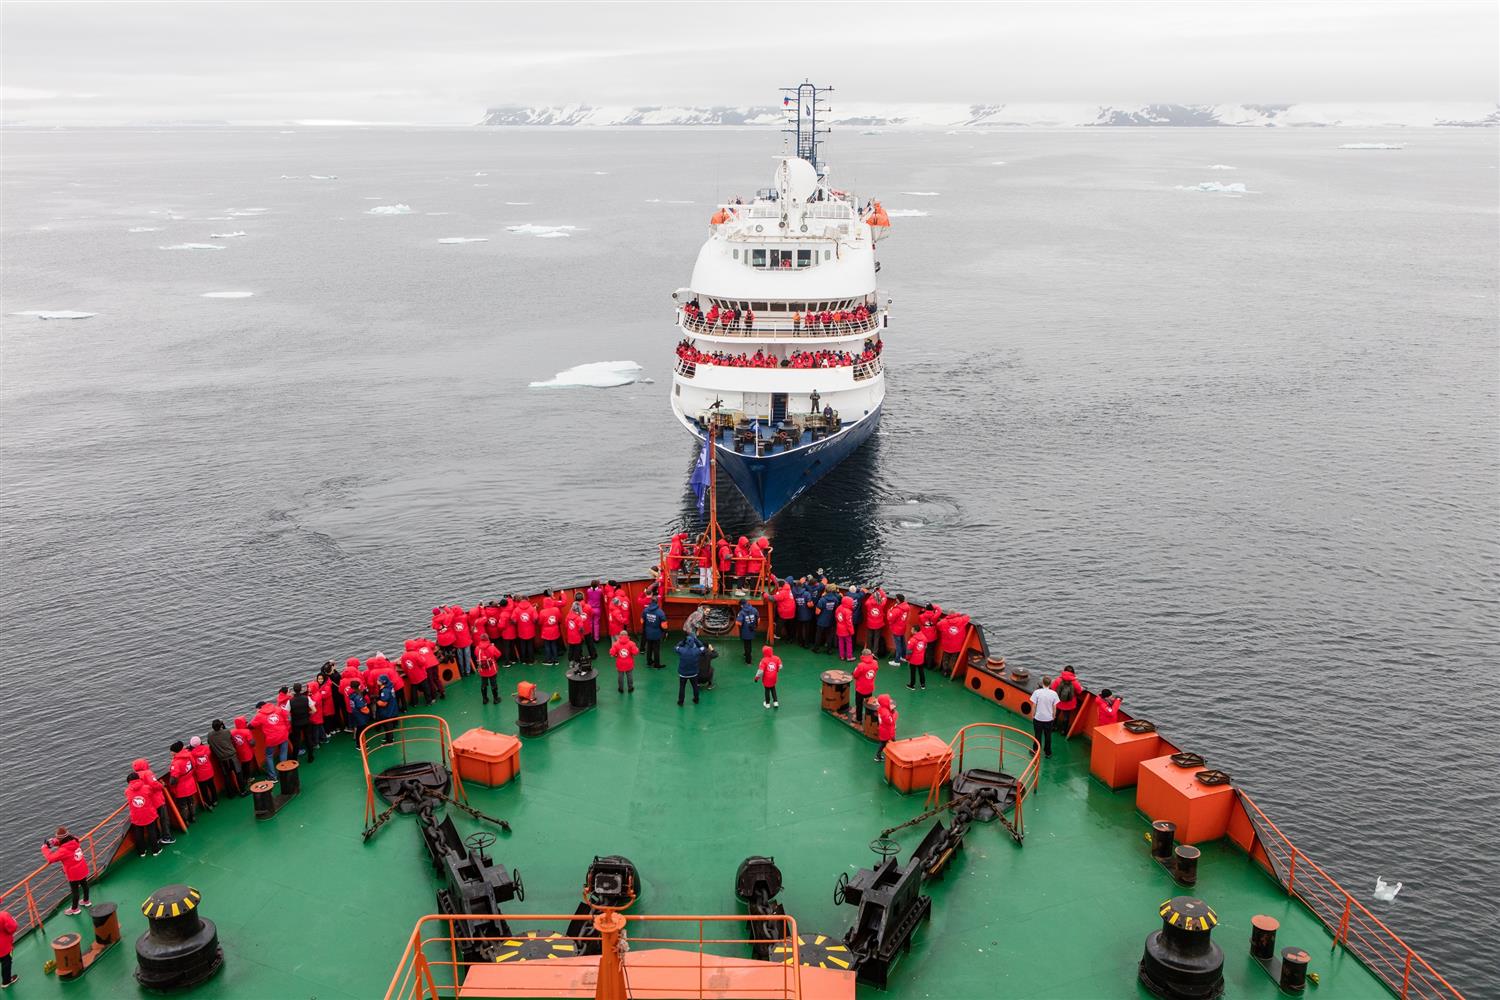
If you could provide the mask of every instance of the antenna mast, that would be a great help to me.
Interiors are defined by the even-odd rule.
[[[826,127],[819,127],[819,116],[827,114],[830,110],[827,105],[825,95],[833,91],[833,87],[819,87],[807,81],[795,87],[782,88],[784,94],[783,103],[784,110],[794,119],[783,132],[794,135],[796,144],[796,155],[813,165],[820,178],[825,174],[825,167],[818,157],[819,136],[828,134],[830,130]]]

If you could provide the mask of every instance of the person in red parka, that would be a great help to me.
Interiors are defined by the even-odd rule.
[[[538,617],[537,609],[528,598],[523,598],[518,604],[515,616],[518,644],[517,650],[520,661],[528,664],[532,663],[535,652],[535,641],[537,637]]]
[[[617,633],[614,641],[609,650],[609,655],[615,659],[617,671],[617,687],[620,693],[634,692],[633,682],[634,658],[639,652],[639,648],[631,639],[627,632],[622,629]]]
[[[885,759],[885,747],[891,740],[895,739],[898,717],[895,703],[888,694],[882,693],[877,699],[878,726],[877,737],[880,742],[880,747],[874,758],[877,762]]]
[[[940,666],[942,672],[951,676],[956,668],[958,657],[961,652],[970,619],[964,614],[953,613],[946,616],[938,623],[939,642],[942,655]]]
[[[544,642],[545,665],[557,665],[562,655],[562,645],[560,640],[562,631],[563,615],[552,597],[545,597],[543,601],[540,617],[540,636]]]
[[[629,597],[623,589],[613,594],[607,601],[609,634],[616,636],[622,633],[628,633],[630,625],[631,613]]]
[[[915,689],[920,681],[920,687],[925,691],[925,661],[927,656],[929,643],[924,633],[919,631],[912,635],[906,645],[906,660],[909,665],[909,676],[908,689]]]
[[[768,709],[779,708],[779,700],[776,687],[782,662],[774,653],[773,647],[765,644],[762,648],[762,655],[755,678],[763,684],[763,691],[764,707]]]
[[[251,728],[260,730],[265,744],[265,767],[268,778],[273,781],[277,780],[276,764],[289,758],[289,750],[290,720],[288,714],[273,703],[259,702],[256,707],[258,712],[251,720]]]
[[[488,704],[492,693],[494,704],[501,704],[497,676],[499,651],[490,641],[484,641],[477,646],[478,658],[477,672],[480,678],[480,687],[483,704]],[[430,698],[427,704],[432,704]]]
[[[158,836],[158,826],[159,810],[154,801],[153,789],[136,771],[132,771],[126,783],[125,798],[133,840],[138,857],[159,854],[162,848]]]
[[[255,746],[254,734],[250,727],[247,719],[243,716],[237,716],[233,721],[231,736],[244,780],[248,784],[250,773],[254,766]]]
[[[146,759],[140,758],[132,762],[133,771],[149,789],[151,804],[157,816],[156,838],[158,843],[165,845],[175,843],[175,839],[172,835],[171,823],[166,805],[168,793],[166,787],[152,769]]]
[[[498,634],[496,641],[499,651],[499,661],[508,665],[519,662],[516,648],[515,603],[508,594],[499,604],[496,614]]]
[[[733,557],[733,571],[737,584],[742,587],[748,585],[751,566],[751,559],[752,553],[748,538],[740,535],[734,548]]]
[[[903,595],[898,593],[886,610],[886,623],[891,639],[892,658],[888,665],[899,665],[907,656],[907,637],[911,611],[911,607],[905,600]]]
[[[716,563],[718,572],[717,581],[717,590],[725,591],[731,588],[733,583],[732,577],[734,570],[733,551],[727,539],[720,538],[716,555]]]
[[[7,909],[0,909],[0,988],[8,988],[20,979],[12,971],[14,937],[19,928],[15,919]]]
[[[788,578],[781,582],[773,595],[779,637],[794,638],[796,630],[796,599],[791,586],[792,580]]]
[[[570,667],[583,663],[583,643],[589,629],[588,619],[581,600],[575,600],[564,617],[563,633],[567,650],[567,656]]]
[[[863,607],[864,621],[866,629],[866,643],[877,659],[885,653],[884,633],[886,625],[886,596],[882,588],[876,587],[866,599]]]
[[[868,699],[874,694],[879,664],[867,648],[853,670],[855,697],[855,725],[862,725]]]
[[[410,700],[414,705],[417,692],[421,692],[427,706],[431,706],[436,698],[435,683],[433,677],[434,671],[430,670],[424,657],[420,654],[415,643],[412,648],[405,651],[400,658],[400,665],[409,686]]]
[[[188,749],[192,757],[194,766],[193,775],[199,795],[205,807],[212,811],[216,806],[218,799],[211,749],[201,737],[193,736],[188,743]]]
[[[1111,725],[1119,721],[1121,698],[1114,696],[1111,689],[1106,688],[1101,691],[1095,703],[1096,707],[1095,726]]]
[[[1071,666],[1065,666],[1059,676],[1052,682],[1051,687],[1058,695],[1056,729],[1067,740],[1073,714],[1077,709],[1083,689]]]
[[[853,640],[855,630],[854,621],[854,603],[852,597],[844,596],[834,612],[834,619],[838,658],[843,661],[854,661]]]
[[[64,912],[68,915],[77,915],[80,911],[79,906],[91,907],[89,884],[90,868],[81,842],[64,827],[59,827],[54,836],[43,843],[41,851],[48,864],[60,863],[70,887],[70,906]]]
[[[185,823],[191,823],[195,818],[195,805],[197,793],[197,783],[193,774],[195,766],[193,755],[181,741],[176,741],[169,748],[173,755],[169,773],[170,790],[180,816]]]

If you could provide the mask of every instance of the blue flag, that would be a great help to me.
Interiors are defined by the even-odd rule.
[[[690,477],[690,485],[694,490],[698,503],[698,511],[701,516],[704,512],[710,477],[710,456],[711,436],[705,433],[702,449]]]

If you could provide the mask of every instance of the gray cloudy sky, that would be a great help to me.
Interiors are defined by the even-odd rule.
[[[769,104],[779,86],[809,77],[837,85],[842,100],[859,102],[1093,102],[1496,101],[1500,10],[1495,2],[1283,2],[935,4],[824,3],[458,4],[422,3],[70,4],[5,1],[0,8],[0,77],[7,120],[56,121],[210,118],[239,120],[338,119],[469,123],[496,104]]]

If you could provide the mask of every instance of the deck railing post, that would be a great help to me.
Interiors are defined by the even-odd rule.
[[[1291,847],[1287,884],[1286,888],[1289,895],[1294,893],[1294,884],[1296,869],[1296,863],[1298,851],[1295,847]]]
[[[1399,996],[1402,1000],[1406,1000],[1408,993],[1413,952],[1407,947],[1404,965],[1402,983]]]
[[[1345,896],[1345,905],[1342,912],[1337,930],[1330,950],[1343,944],[1347,941],[1349,919],[1352,903],[1352,899],[1346,891]]]
[[[29,878],[25,887],[25,896],[28,918],[31,922],[33,927],[42,927],[42,920],[40,912],[35,900]]]

